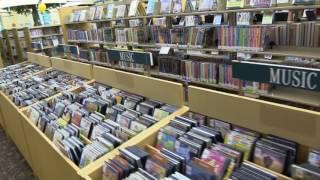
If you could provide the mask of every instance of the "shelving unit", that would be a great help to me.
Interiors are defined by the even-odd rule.
[[[184,101],[185,94],[183,84],[168,81],[128,72],[86,63],[77,62],[58,58],[51,58],[47,56],[32,53],[28,53],[28,57],[29,61],[50,68],[57,69],[92,80],[87,81],[87,85],[96,82],[108,85],[125,91],[130,92],[180,107],[180,109],[166,118],[162,120],[105,155],[82,169],[77,166],[63,154],[31,121],[26,115],[29,107],[19,108],[4,94],[0,91],[0,123],[7,133],[13,140],[37,176],[41,179],[73,179],[100,180],[104,163],[118,154],[120,148],[124,148],[132,145],[137,145],[143,148],[147,145],[154,145],[160,128],[166,126],[174,117],[189,111],[200,113],[207,116],[218,119],[256,131],[266,134],[272,134],[298,142],[300,145],[298,162],[305,162],[309,147],[316,148],[320,148],[320,143],[318,143],[320,127],[318,122],[320,119],[320,113],[315,111],[307,110],[277,103],[254,99],[237,95],[194,86],[187,86],[188,103]],[[279,180],[290,180],[290,178],[280,174],[275,173]],[[82,87],[77,87],[67,90],[72,92],[79,91]],[[62,94],[58,94],[45,99],[49,101]],[[83,138],[86,142],[90,143],[90,140]],[[184,106],[187,103],[188,107]]]
[[[5,130],[17,145],[19,149],[37,176],[41,179],[82,179],[80,174],[95,166],[95,162],[81,169],[68,159],[31,121],[26,115],[29,107],[19,108],[13,104],[11,100],[4,94],[0,91],[0,106],[1,112],[8,112],[8,114],[2,113],[4,122],[6,126]],[[70,61],[58,58],[53,58],[33,53],[28,53],[28,58],[31,62],[43,65],[48,65],[52,64],[52,68],[60,70],[89,79],[96,79],[86,82],[89,84],[96,82],[109,85],[122,90],[165,102],[182,108],[165,119],[160,121],[155,126],[169,120],[176,115],[184,112],[188,109],[183,106],[184,102],[183,95],[183,88],[182,84],[167,81],[124,72],[102,67],[98,67],[83,63]],[[119,147],[126,147],[146,134],[142,133],[133,138],[126,143],[123,144]],[[164,88],[173,93],[169,96],[160,93]],[[58,94],[45,99],[49,101],[62,94]],[[67,91],[78,91],[81,87],[75,87]],[[151,84],[150,88],[144,88],[146,83]],[[154,91],[151,87],[157,87],[158,91]],[[107,74],[109,78],[102,78]],[[99,158],[96,163],[102,162]],[[14,118],[14,121],[9,119]],[[85,141],[90,142],[90,140]]]
[[[63,25],[65,41],[70,44],[77,45],[82,48],[89,49],[126,48],[130,50],[135,48],[144,50],[157,49],[159,50],[162,47],[170,47],[171,49],[184,51],[185,53],[189,55],[209,58],[215,56],[219,56],[223,54],[228,54],[234,57],[238,53],[252,54],[253,58],[271,56],[277,58],[268,60],[264,59],[258,61],[260,62],[281,64],[286,57],[291,56],[289,57],[308,58],[320,62],[320,47],[315,47],[311,48],[290,46],[272,46],[272,49],[268,48],[262,51],[256,51],[231,48],[222,49],[217,47],[208,47],[202,48],[183,45],[146,43],[127,43],[111,42],[95,41],[69,40],[67,36],[67,29],[72,29],[86,31],[90,31],[90,25],[93,24],[97,25],[97,28],[108,25],[113,26],[112,23],[122,20],[127,22],[130,20],[140,19],[144,21],[144,26],[147,26],[145,21],[157,18],[166,17],[170,18],[180,16],[178,17],[222,14],[227,15],[234,15],[240,12],[277,12],[283,10],[287,10],[294,14],[301,14],[304,9],[319,9],[320,5],[291,5],[287,4],[282,6],[274,6],[267,8],[253,8],[231,9],[219,9],[211,11],[176,13],[139,16],[118,18],[73,22],[64,21]],[[211,84],[195,81],[187,81],[178,76],[165,74],[158,72],[158,67],[149,67],[143,71],[132,69],[127,69],[118,67],[115,65],[105,65],[117,69],[121,69],[137,73],[181,82],[187,85],[195,85],[203,87],[208,87],[213,89],[242,94],[246,96],[263,99],[267,98],[272,101],[277,102],[291,103],[301,107],[309,107],[319,110],[317,100],[304,100],[300,100],[304,93],[298,93],[294,92],[295,96],[299,96],[292,100],[290,95],[286,96],[287,92],[291,91],[287,89],[282,92],[282,88],[274,87],[268,93],[262,92],[258,92],[251,94],[244,92],[242,85],[236,88],[226,86],[222,86],[219,84]],[[292,21],[288,22],[282,22],[269,25],[253,24],[249,26],[275,26],[286,25],[295,22]],[[62,9],[60,11],[60,16],[66,19],[66,15],[76,10],[76,8],[70,9],[70,8],[66,11]],[[320,96],[318,93],[312,93],[316,99]],[[198,54],[186,53],[190,51],[195,51],[199,52]],[[104,63],[96,62],[88,62],[90,63],[102,65]],[[211,27],[220,27],[226,25],[214,25]],[[85,62],[85,59],[77,59],[80,61]],[[127,2],[127,7],[129,7],[131,3]],[[80,9],[85,9],[89,7],[84,7]],[[199,25],[202,26],[207,27],[207,25]]]
[[[158,15],[140,16],[129,17],[119,18],[115,18],[100,20],[89,21],[71,22],[65,23],[65,25],[78,24],[86,23],[91,22],[103,22],[107,21],[126,20],[134,19],[153,18],[163,17],[182,16],[198,15],[215,14],[231,13],[242,12],[251,12],[270,11],[289,10],[314,9],[319,8],[320,8],[320,5],[309,5],[301,6],[303,5],[297,6],[292,6],[281,6],[277,7],[261,8],[252,8],[232,9],[224,10],[208,11],[196,12],[173,14],[162,14]]]
[[[123,44],[108,42],[83,41],[72,40],[68,40],[67,42],[73,44],[73,43],[78,44],[97,44],[111,46],[123,45],[124,46],[130,46],[144,48],[152,48],[171,47],[172,49],[189,50],[197,50],[205,52],[205,51],[217,53],[222,52],[228,52],[233,53],[237,52],[240,53],[244,53],[260,55],[284,56],[288,56],[288,55],[296,57],[310,58],[315,59],[319,61],[320,59],[320,48],[310,48],[298,47],[292,48],[294,47],[275,46],[274,49],[268,49],[264,51],[251,51],[241,50],[229,49],[207,48],[202,48],[188,47],[176,46],[168,45],[162,44],[164,45],[148,44],[139,44],[127,43]]]
[[[58,45],[59,44],[63,44],[63,36],[62,32],[61,25],[50,25],[46,26],[37,26],[28,28],[24,28],[24,32],[28,46],[28,51],[31,52],[41,52],[49,56],[52,56],[52,49]],[[37,43],[39,46],[41,43],[41,47],[33,47],[33,43]]]
[[[12,39],[12,33],[10,36],[9,33],[11,33],[11,30],[2,30],[2,35],[4,53],[5,54],[4,57],[4,62],[5,66],[7,66],[15,63],[15,59],[12,48],[12,41],[9,39]]]
[[[6,29],[2,31],[2,42],[0,46],[1,46],[2,52],[2,57],[5,66],[18,63],[25,61],[27,57],[26,52],[27,52],[26,41],[25,36],[24,38],[23,28],[17,29],[18,28],[15,28],[11,29]]]
[[[270,64],[282,65],[288,56],[311,59],[315,62],[320,63],[320,47],[312,47],[274,46],[270,49],[266,49],[262,51],[254,51],[232,48],[207,47],[203,48],[186,45],[146,43],[125,43],[94,41],[68,40],[68,29],[89,31],[93,23],[99,27],[113,26],[114,21],[124,20],[127,25],[130,20],[142,19],[146,28],[147,21],[156,18],[182,16],[180,17],[191,16],[221,14],[235,15],[239,12],[272,12],[286,10],[296,13],[305,9],[320,9],[320,5],[296,5],[265,8],[220,9],[210,11],[140,16],[76,22],[69,22],[69,14],[80,9],[85,9],[89,7],[64,7],[59,9],[59,13],[62,24],[19,29],[3,30],[0,42],[1,55],[5,65],[31,62],[46,67],[41,73],[54,69],[66,72],[86,79],[83,85],[91,85],[97,83],[107,85],[121,90],[176,106],[178,110],[167,117],[161,120],[83,168],[79,167],[62,152],[30,119],[27,114],[31,107],[17,107],[12,101],[9,96],[0,91],[0,124],[16,145],[38,178],[42,180],[56,180],[60,179],[75,180],[101,180],[104,163],[120,153],[119,149],[134,145],[147,149],[147,145],[156,145],[158,132],[175,118],[189,111],[202,114],[210,118],[219,120],[260,133],[264,135],[270,134],[297,142],[299,146],[297,163],[306,162],[309,150],[314,148],[320,150],[320,92],[296,89],[272,84],[271,90],[266,93],[261,91],[246,96],[244,88],[244,80],[240,80],[237,85],[220,82],[219,76],[230,76],[229,65],[233,65],[233,60],[238,58],[236,53],[241,53],[253,55],[249,61]],[[224,63],[228,65],[223,75],[217,73],[213,76],[217,82],[201,80],[190,80],[183,72],[178,75],[160,72],[160,64],[141,63],[139,68],[123,67],[116,62],[135,62],[133,57],[126,59],[126,54],[133,56],[134,52],[153,51],[157,52],[163,47],[170,47],[169,55],[172,50],[181,50],[182,61],[186,56],[190,61],[215,63],[215,71],[219,70],[219,65]],[[71,55],[67,57],[50,57],[55,44],[50,44],[39,49],[31,47],[34,41],[42,41],[51,37],[56,37],[62,42],[78,45],[85,49],[114,50],[122,50],[125,58],[111,59],[109,64],[96,60],[92,61],[81,59],[79,54],[71,59]],[[277,176],[277,180],[294,180],[286,176],[261,167],[263,169]],[[81,92],[84,87],[74,86],[66,92]],[[80,134],[78,135],[87,145],[93,142],[89,139]],[[44,99],[50,102],[55,98],[63,94],[59,93]],[[160,61],[154,56],[149,56],[155,63]],[[20,43],[22,39],[26,42],[27,48]],[[32,31],[43,32],[38,34],[33,34]],[[266,56],[272,56],[273,58],[261,58]],[[39,73],[27,76],[26,79],[30,77]],[[129,0],[123,3],[130,4]],[[263,26],[256,23],[254,26]],[[23,55],[28,50],[27,56]],[[22,62],[28,57],[28,61]],[[200,52],[193,54],[192,51]]]

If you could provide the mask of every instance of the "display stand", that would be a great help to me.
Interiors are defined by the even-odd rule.
[[[0,112],[1,110],[0,117],[0,122],[1,126],[16,144],[19,150],[25,158],[28,163],[32,166],[33,166],[30,154],[28,150],[27,143],[22,125],[22,121],[24,121],[24,120],[19,114],[20,108],[15,105],[7,95],[2,92],[0,92]],[[50,67],[51,62],[49,58],[45,56],[37,57],[37,55],[31,54],[28,55],[35,57],[32,59],[39,59],[37,60],[31,60],[30,62],[45,66],[46,67]],[[27,62],[23,62],[21,63],[25,63]]]
[[[179,107],[183,106],[184,99],[183,90],[182,84],[145,76],[126,72],[119,70],[115,70],[111,68],[107,68],[98,66],[93,66],[93,78],[98,82],[112,86],[129,92],[133,92],[139,95],[149,98],[153,98],[169,104],[174,105]]]
[[[43,55],[29,52],[27,53],[28,61],[30,62],[41,65],[41,66],[50,67],[52,66],[50,57],[48,56]]]
[[[195,112],[214,118],[218,119],[265,134],[271,134],[295,141],[301,145],[299,149],[299,162],[306,161],[307,147],[320,148],[320,144],[318,140],[320,139],[320,113],[317,112],[245,97],[193,86],[188,86],[189,108],[184,105],[184,89],[182,84],[113,69],[57,58],[50,58],[45,56],[32,53],[28,53],[29,62],[36,63],[46,67],[51,67],[63,71],[92,80],[86,82],[86,84],[91,84],[95,82],[108,85],[123,90],[179,107],[180,109],[129,140],[97,160],[83,168],[79,168],[60,151],[32,122],[25,114],[30,107],[22,108],[18,108],[4,93],[0,92],[0,123],[15,143],[19,150],[31,167],[38,178],[42,180],[51,180],[62,179],[75,180],[86,179],[101,180],[102,168],[105,162],[119,154],[119,149],[133,145],[137,145],[144,148],[148,145],[155,145],[157,135],[160,129],[165,126],[176,116],[181,115],[189,110]],[[291,178],[269,171],[277,175],[279,180],[288,180]],[[73,92],[81,90],[81,87],[75,87],[68,90]],[[62,94],[60,93],[45,99],[49,101]],[[87,144],[91,141],[82,137]]]
[[[78,62],[74,62],[72,61],[59,58],[51,58],[52,66],[54,68],[71,74],[90,79],[92,78],[92,65],[84,63]]]
[[[189,100],[189,106],[191,110],[208,116],[214,118],[218,119],[262,133],[275,135],[295,141],[299,144],[320,149],[320,144],[319,140],[320,138],[320,113],[318,112],[302,109],[261,100],[258,100],[237,95],[230,94],[193,86],[188,86]]]
[[[19,149],[31,167],[38,178],[46,180],[65,179],[71,180],[76,179],[82,179],[80,174],[86,174],[89,170],[101,165],[108,156],[118,150],[117,148],[96,161],[81,169],[65,156],[32,122],[26,115],[28,107],[20,109],[4,94],[0,93],[1,110],[8,112],[4,119],[10,136],[17,145]],[[188,107],[182,107],[184,103],[183,88],[182,84],[152,78],[115,70],[107,68],[103,68],[82,63],[65,60],[58,58],[51,58],[52,68],[60,70],[89,79],[96,78],[98,83],[103,83],[125,91],[146,96],[144,97],[155,99],[173,105],[177,106],[182,108],[153,126],[124,143],[119,147],[125,147],[137,143],[147,135],[149,136],[150,132],[157,130],[169,122],[174,116],[179,115],[187,111]],[[46,57],[32,53],[28,53],[29,59],[33,59],[31,62],[43,64]],[[75,87],[67,91],[79,91],[82,87]],[[46,99],[48,102],[61,93],[50,97]],[[85,84],[90,84],[94,82],[93,79]],[[83,138],[87,144],[90,140]],[[163,93],[164,92],[170,92],[170,95]],[[91,73],[93,69],[96,73]]]
[[[293,107],[245,97],[197,87],[193,86],[188,86],[189,100],[188,104],[190,108],[190,111],[200,113],[207,116],[218,119],[240,126],[262,133],[271,134],[296,141],[300,144],[298,161],[305,162],[308,151],[307,147],[319,148],[319,127],[320,113]],[[158,131],[161,127],[158,128],[141,139],[134,144],[139,146],[144,148],[148,145],[155,145]],[[103,163],[98,167],[92,168],[87,174],[83,174],[84,179],[89,180],[101,180]],[[290,180],[291,178],[275,172],[268,170],[267,171],[276,175],[278,180]],[[111,159],[120,153],[115,151],[115,153],[105,158],[105,160]]]
[[[27,142],[26,140],[22,123],[25,120],[19,115],[20,109],[2,92],[0,92],[0,106],[5,126],[5,130],[6,132],[14,142],[19,150],[26,160],[31,167],[33,166],[33,165],[30,154],[28,150]]]

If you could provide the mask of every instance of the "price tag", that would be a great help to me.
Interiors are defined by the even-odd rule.
[[[165,55],[169,54],[170,48],[171,47],[161,47],[159,55],[160,54]]]
[[[221,25],[222,21],[222,14],[218,14],[214,16],[214,18],[213,25]]]
[[[267,54],[263,56],[265,57],[263,58],[270,60],[272,59],[272,55],[271,54]]]

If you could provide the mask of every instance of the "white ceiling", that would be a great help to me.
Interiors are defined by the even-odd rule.
[[[39,0],[0,0],[0,9],[10,7],[18,6],[31,5],[38,4]],[[49,3],[53,3],[70,4],[78,5],[83,4],[90,4],[94,2],[94,0],[43,0],[43,2],[49,4]]]

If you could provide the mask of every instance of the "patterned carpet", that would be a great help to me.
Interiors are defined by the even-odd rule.
[[[7,137],[3,129],[0,128],[0,180],[35,180],[34,176],[32,175],[32,171],[23,157],[19,152],[17,148],[13,142]]]

